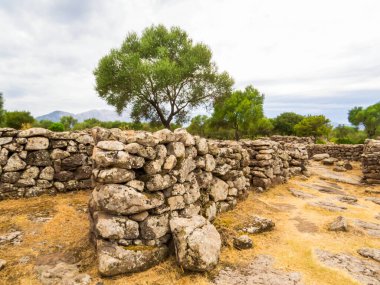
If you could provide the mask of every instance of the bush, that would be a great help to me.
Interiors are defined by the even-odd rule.
[[[16,129],[20,129],[26,126],[28,126],[34,123],[34,119],[30,112],[24,111],[13,111],[11,112],[6,112],[5,115],[5,126],[8,127]]]
[[[61,123],[53,123],[53,125],[52,123],[48,129],[52,131],[58,132],[62,132],[65,131],[65,126]]]

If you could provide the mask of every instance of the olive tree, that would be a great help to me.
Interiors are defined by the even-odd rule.
[[[232,78],[225,72],[219,73],[216,65],[212,60],[212,52],[204,43],[194,43],[189,37],[186,32],[177,27],[173,27],[169,29],[162,25],[147,27],[140,36],[133,32],[128,34],[120,48],[113,49],[99,61],[98,65],[94,72],[96,83],[96,90],[101,98],[105,99],[107,103],[115,107],[120,114],[127,107],[131,109],[131,117],[136,121],[147,120],[160,122],[169,129],[172,122],[181,123],[188,121],[188,113],[190,109],[204,105],[209,106],[219,97],[229,93],[233,84]]]

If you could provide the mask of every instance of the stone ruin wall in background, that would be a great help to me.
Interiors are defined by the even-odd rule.
[[[188,217],[201,215],[211,222],[219,212],[227,211],[235,207],[238,201],[245,198],[249,189],[255,188],[261,192],[273,185],[286,182],[291,176],[305,172],[308,157],[305,144],[280,143],[269,140],[241,141],[242,142],[209,140],[188,134],[185,130],[179,129],[173,132],[163,130],[153,133],[98,129],[94,129],[95,147],[93,155],[95,188],[90,199],[90,211],[93,239],[97,247],[100,273],[106,276],[111,276],[122,273],[141,271],[163,260],[168,253],[169,243],[172,239],[169,221],[176,217]]]
[[[91,157],[94,143],[91,135],[86,132],[52,132],[45,129],[36,128],[20,131],[8,128],[0,129],[0,200],[11,198],[32,197],[47,193],[48,194],[84,189],[91,189],[92,185],[91,181],[92,167]]]
[[[360,161],[363,153],[364,145],[362,144],[352,144],[354,145],[346,144],[309,144],[308,147],[309,158],[316,154],[321,154],[326,153],[330,155],[330,157],[336,158],[340,160],[356,161]]]
[[[380,184],[380,140],[366,140],[363,153],[362,160],[363,182],[370,184]]]

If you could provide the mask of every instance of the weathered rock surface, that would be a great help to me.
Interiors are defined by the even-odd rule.
[[[6,234],[0,236],[0,245],[9,243],[12,244],[17,244],[21,243],[22,239],[22,232],[20,231],[13,231],[15,230],[11,231]]]
[[[147,210],[152,209],[164,204],[164,196],[160,193],[151,193],[153,194],[137,192],[134,188],[122,185],[114,184],[110,184],[106,185],[97,187],[93,193],[93,200],[97,207],[107,212],[125,215],[138,213]]]
[[[222,269],[216,277],[214,281],[215,285],[287,285],[301,285],[301,274],[296,272],[287,272],[274,268],[273,265],[274,261],[272,257],[265,255],[259,255],[249,264],[245,266],[240,266],[236,269],[228,268]]]
[[[317,202],[313,202],[307,203],[312,206],[321,208],[326,210],[335,212],[336,211],[342,211],[347,210],[347,207],[337,205],[331,202],[325,201],[315,201]]]
[[[348,226],[347,221],[344,217],[340,216],[338,216],[329,226],[329,230],[332,231],[346,231],[348,230]]]
[[[247,235],[241,235],[241,236],[234,238],[233,242],[233,246],[237,249],[239,250],[248,249],[253,247],[253,242],[251,238]]]
[[[380,249],[370,248],[362,248],[357,251],[361,256],[368,258],[370,258],[378,262],[380,262]]]
[[[172,218],[170,221],[170,226],[173,236],[177,260],[180,266],[187,270],[194,271],[210,271],[216,266],[219,260],[221,245],[221,240],[219,234],[213,225],[201,216],[196,216],[189,218]]]
[[[108,242],[101,242],[98,246],[98,251],[99,271],[102,276],[113,276],[124,273],[132,273],[146,270],[165,260],[169,252],[168,248],[164,245],[159,247],[145,246],[130,246],[124,247]]]
[[[270,231],[275,227],[275,223],[271,220],[270,219],[257,216],[254,216],[250,222],[248,224],[241,227],[241,231],[251,234],[256,234],[268,231]]]
[[[312,194],[308,193],[298,190],[290,188],[289,189],[289,190],[293,196],[303,199],[309,199],[316,198],[316,196]]]
[[[335,254],[325,251],[317,249],[319,250],[315,250],[315,254],[320,261],[324,264],[329,267],[336,268],[346,271],[350,275],[359,282],[363,284],[380,284],[380,264],[378,263],[360,259],[348,254],[343,253]]]
[[[322,153],[324,154],[317,154],[313,155],[312,159],[316,161],[321,161],[330,157],[330,155],[326,153]]]
[[[42,265],[35,267],[40,281],[44,285],[86,285],[90,284],[91,280],[90,276],[87,274],[80,273],[76,265],[72,264],[68,264],[64,262],[60,262],[55,265]]]
[[[5,269],[5,267],[7,263],[5,260],[1,259],[0,260],[0,272],[4,267]]]
[[[354,222],[355,225],[362,229],[366,231],[367,234],[375,237],[379,237],[380,239],[380,224],[373,223],[364,221],[357,219],[355,219]]]

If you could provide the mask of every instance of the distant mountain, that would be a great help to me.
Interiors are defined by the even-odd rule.
[[[127,112],[124,112],[120,117],[115,111],[104,109],[93,109],[95,110],[91,110],[84,112],[76,114],[71,113],[63,111],[55,111],[35,118],[38,120],[50,120],[54,122],[59,122],[61,117],[66,116],[71,116],[75,118],[80,122],[82,122],[87,119],[93,118],[97,119],[101,121],[131,121],[130,117],[128,116]]]
[[[58,122],[59,121],[61,117],[66,116],[71,116],[75,117],[75,114],[69,113],[70,112],[59,111],[55,111],[38,117],[36,119],[40,121],[43,120],[49,120],[54,122]]]

